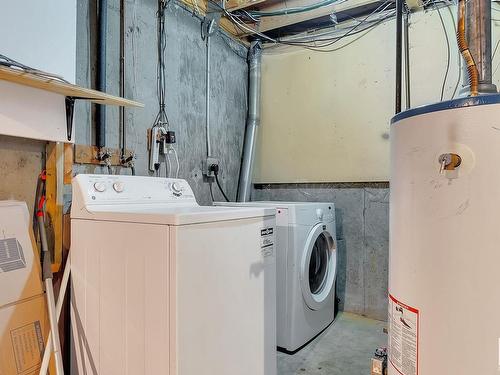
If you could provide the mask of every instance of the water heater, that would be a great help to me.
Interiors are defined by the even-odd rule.
[[[399,114],[391,121],[391,169],[389,311],[389,375],[465,375],[476,374],[485,375],[500,374],[500,95],[486,95],[477,97],[463,98],[413,109]]]

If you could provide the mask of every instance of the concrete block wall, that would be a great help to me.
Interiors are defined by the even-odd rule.
[[[172,130],[176,131],[180,168],[179,177],[187,179],[193,188],[200,204],[211,204],[209,185],[203,178],[202,167],[206,155],[205,108],[205,90],[206,46],[201,37],[201,20],[186,9],[173,2],[168,5],[166,16],[166,48],[165,53],[166,75],[166,109]],[[221,162],[221,182],[230,198],[235,198],[244,136],[247,107],[247,77],[246,47],[229,39],[221,30],[212,37],[211,70],[211,135],[213,154]],[[151,127],[158,111],[156,76],[157,61],[156,28],[157,1],[126,0],[126,79],[125,96],[146,104],[145,109],[126,109],[127,133],[127,147],[137,152],[136,169],[138,175],[148,175],[147,129]],[[93,67],[90,63],[91,43],[89,29],[89,20],[91,0],[78,0],[77,48],[77,83],[90,87]],[[107,91],[112,94],[119,95],[119,0],[108,0],[107,73]],[[79,103],[76,112],[76,144],[91,144],[95,137],[91,124],[91,106],[86,103]],[[118,108],[107,107],[107,147],[119,147]],[[76,167],[77,172],[101,172],[101,168],[87,167]],[[214,183],[213,190],[217,200],[222,199]],[[116,167],[115,172],[127,174],[131,171]],[[164,164],[161,171],[165,175]]]
[[[388,267],[389,211],[389,191],[388,184],[382,183],[374,184],[286,184],[256,185],[252,193],[252,200],[302,201],[317,202],[334,202],[336,207],[337,243],[339,254],[338,265],[337,293],[340,300],[340,309],[380,320],[387,320]]]

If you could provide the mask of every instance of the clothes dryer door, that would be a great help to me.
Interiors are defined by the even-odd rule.
[[[308,236],[306,241],[301,263],[300,278],[303,297],[307,305],[314,310],[318,310],[330,302],[329,299],[334,298],[333,290],[336,276],[337,260],[337,253],[334,239],[328,230],[326,224],[320,223],[313,227]]]

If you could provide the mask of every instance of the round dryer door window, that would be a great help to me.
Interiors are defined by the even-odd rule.
[[[320,223],[311,230],[307,239],[305,249],[302,260],[301,275],[301,285],[304,298],[307,304],[311,309],[318,310],[322,308],[324,304],[328,303],[330,298],[335,298],[332,294],[336,275],[337,254],[336,253],[335,242],[330,233],[326,230],[326,226]]]

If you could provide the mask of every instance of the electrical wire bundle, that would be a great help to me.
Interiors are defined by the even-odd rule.
[[[0,66],[4,66],[15,69],[21,70],[27,73],[33,74],[43,78],[47,78],[54,79],[61,82],[66,83],[70,83],[63,78],[63,77],[37,69],[30,67],[4,55],[0,53]]]
[[[317,3],[305,6],[279,9],[272,11],[251,11],[247,12],[254,18],[269,17],[283,15],[288,15],[306,12],[313,10],[336,3],[343,2],[347,0],[322,0]]]
[[[165,11],[169,1],[162,0],[158,0],[157,23],[157,94],[159,107],[159,111],[152,127],[159,126],[164,126],[167,131],[169,130],[169,122],[165,107],[165,87],[166,83],[165,76],[165,68],[164,55],[166,48],[165,18]]]
[[[242,13],[235,14],[228,11],[211,0],[208,0],[216,6],[218,6],[224,14],[241,32],[254,34],[261,38],[265,42],[274,44],[276,46],[280,45],[295,46],[304,48],[319,52],[333,52],[347,45],[344,45],[338,48],[327,48],[348,37],[365,32],[367,32],[353,41],[349,42],[349,44],[362,37],[371,30],[385,21],[395,16],[395,11],[388,9],[394,6],[394,2],[388,0],[379,5],[376,9],[361,20],[353,19],[357,22],[353,27],[339,29],[337,28],[318,35],[310,35],[282,38],[273,38],[260,32],[243,21]],[[254,22],[263,17],[274,16],[280,14],[284,15],[309,11],[311,6],[313,10],[340,1],[338,0],[325,0],[307,7],[287,8],[271,12],[245,11],[247,18]]]
[[[165,173],[166,177],[169,177],[172,170],[172,164],[170,158],[170,154],[173,153],[175,158],[176,166],[175,178],[177,178],[179,173],[180,165],[177,151],[171,142],[169,143],[165,141],[170,130],[170,125],[166,110],[165,97],[166,99],[166,70],[164,58],[166,47],[165,16],[166,9],[171,0],[158,0],[157,23],[157,93],[159,109],[158,113],[153,123],[153,128],[161,127],[161,134],[162,142],[164,146],[163,151],[165,155]],[[159,169],[155,172],[159,175]]]

